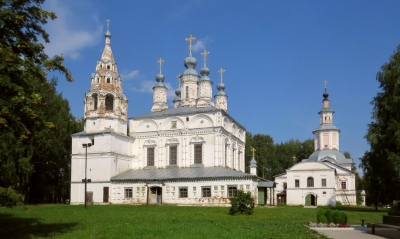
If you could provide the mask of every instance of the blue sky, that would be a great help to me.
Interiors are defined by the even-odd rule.
[[[64,64],[72,71],[74,82],[69,84],[63,77],[59,77],[58,91],[70,102],[72,114],[82,118],[84,94],[89,91],[91,75],[94,71],[96,62],[100,58],[104,45],[104,33],[106,29],[106,20],[110,18],[111,44],[123,81],[123,90],[129,101],[128,116],[132,117],[150,112],[152,104],[152,90],[159,67],[157,61],[160,57],[164,59],[163,70],[169,90],[169,103],[173,98],[177,83],[176,76],[184,71],[183,60],[188,54],[188,44],[184,39],[192,33],[197,39],[194,43],[194,56],[198,61],[197,72],[203,66],[200,52],[206,49],[210,52],[207,59],[207,65],[211,71],[210,77],[214,83],[214,95],[219,79],[218,69],[222,68],[226,70],[223,77],[228,97],[228,112],[251,133],[270,134],[277,143],[293,139],[305,140],[313,137],[312,131],[319,125],[318,111],[322,108],[323,81],[328,79],[331,107],[335,110],[334,124],[341,129],[340,151],[349,151],[358,165],[358,159],[369,146],[364,138],[371,119],[372,106],[370,102],[379,90],[375,75],[394,52],[400,41],[399,19],[400,1],[217,1],[213,0],[195,1],[119,1],[103,0],[73,1],[47,0],[43,7],[56,12],[58,19],[46,25],[51,41],[45,49],[49,55],[63,54],[66,59]]]

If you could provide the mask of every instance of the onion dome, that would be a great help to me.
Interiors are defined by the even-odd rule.
[[[164,75],[161,73],[160,73],[156,75],[156,78],[157,82],[163,82],[165,79]]]
[[[323,94],[324,100],[328,100],[328,96],[329,96],[328,92],[327,92],[325,87],[325,92]]]
[[[111,38],[111,33],[107,28],[106,34],[105,32],[105,37],[107,37]]]
[[[181,90],[179,86],[175,91],[176,96],[181,96]]]
[[[225,89],[225,85],[221,80],[220,82],[217,86],[217,89],[220,91],[224,91]]]

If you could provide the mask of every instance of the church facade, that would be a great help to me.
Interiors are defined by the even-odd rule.
[[[334,111],[330,108],[330,102],[325,88],[323,103],[323,109],[319,112],[320,118],[320,124],[318,128],[313,131],[314,137],[314,147],[315,151],[310,155],[308,159],[304,159],[299,163],[295,164],[284,173],[275,176],[276,190],[275,195],[277,202],[290,205],[304,205],[308,206],[329,205],[335,206],[337,201],[345,205],[356,205],[356,195],[355,174],[351,171],[353,164],[353,160],[344,156],[339,150],[339,135],[340,131],[333,123],[333,115]]]
[[[225,92],[225,86],[222,80],[224,69],[220,69],[220,81],[217,86],[218,92],[212,97],[212,82],[209,77],[210,71],[206,64],[207,51],[203,51],[204,65],[200,70],[200,75],[196,72],[197,61],[192,54],[192,42],[196,39],[191,35],[186,39],[189,43],[189,54],[184,61],[185,70],[179,76],[180,83],[173,101],[173,108],[169,108],[167,101],[167,89],[164,83],[165,78],[162,72],[162,58],[158,61],[160,65],[160,73],[155,76],[156,80],[153,89],[153,103],[149,114],[128,118],[128,101],[122,90],[122,80],[111,49],[111,34],[108,29],[105,35],[105,47],[91,78],[91,87],[84,100],[84,131],[72,135],[71,186],[71,204],[82,204],[85,200],[90,203],[139,204],[226,205],[230,203],[229,199],[239,189],[251,192],[257,204],[269,204],[273,202],[272,192],[273,182],[257,177],[254,169],[252,174],[245,173],[244,157],[246,129],[227,113],[228,97]],[[87,184],[87,189],[85,189],[85,179]]]

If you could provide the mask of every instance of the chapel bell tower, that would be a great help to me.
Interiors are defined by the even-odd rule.
[[[328,98],[329,95],[326,88],[327,81],[324,81],[325,86],[325,90],[323,94],[324,99],[322,100],[323,106],[322,110],[318,113],[320,116],[320,126],[313,132],[315,137],[315,151],[322,150],[339,150],[339,135],[340,131],[333,123],[333,115],[334,111],[330,107],[330,102]]]
[[[97,63],[95,73],[92,73],[90,91],[85,95],[84,106],[84,112],[85,132],[96,132],[106,130],[112,130],[121,134],[126,135],[127,131],[127,113],[128,101],[122,90],[122,81],[121,77],[118,73],[118,67],[113,56],[110,43],[111,41],[111,34],[109,30],[109,20],[107,20],[107,30],[105,34],[105,46],[101,58]]]

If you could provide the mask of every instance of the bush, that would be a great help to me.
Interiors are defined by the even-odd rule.
[[[333,215],[333,211],[330,209],[328,209],[325,214],[326,218],[327,218],[328,222],[334,222]]]
[[[336,206],[342,206],[342,202],[340,201],[336,201]]]
[[[335,210],[333,213],[333,219],[335,223],[343,224],[347,224],[347,216],[344,212]]]
[[[319,209],[317,212],[317,222],[321,222],[320,219],[320,218],[325,217],[326,220],[325,214],[326,212],[327,211],[323,209]]]
[[[11,208],[15,206],[21,206],[23,205],[24,197],[11,188],[4,188],[0,187],[0,206],[3,206]]]
[[[245,192],[242,190],[237,190],[237,191],[234,197],[230,198],[231,204],[230,212],[228,212],[232,215],[241,214],[245,214],[250,215],[253,213],[254,205],[254,200],[250,192]]]

